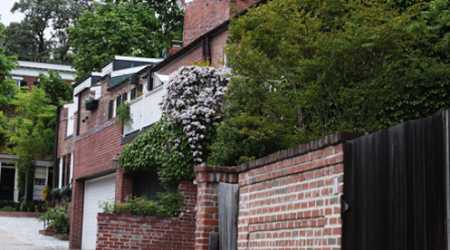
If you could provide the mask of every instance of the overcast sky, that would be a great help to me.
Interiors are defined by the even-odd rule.
[[[20,22],[24,17],[25,16],[21,13],[17,11],[14,14],[10,12],[11,9],[16,1],[17,0],[0,0],[0,13],[1,17],[0,21],[5,25],[5,27],[9,25],[9,23],[14,22]]]

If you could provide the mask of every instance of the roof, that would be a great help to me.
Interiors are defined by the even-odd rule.
[[[67,72],[75,72],[77,71],[71,67],[73,66],[67,65],[56,64],[46,63],[37,62],[23,61],[17,61],[19,65],[19,67],[26,68],[41,69],[50,70],[50,69],[58,71]]]
[[[169,57],[165,60],[158,64],[154,67],[152,68],[152,72],[156,72],[163,69],[164,68],[177,60],[181,57],[188,53],[193,49],[200,45],[203,38],[207,36],[212,36],[223,31],[223,30],[227,29],[230,23],[231,18],[217,26],[213,29],[202,35],[195,40],[187,46],[183,48],[172,56]],[[267,2],[269,0],[260,0],[232,17],[233,18],[237,18],[240,16],[245,15],[248,11],[249,8],[253,8],[258,6]]]
[[[75,87],[82,83],[83,82],[87,79],[92,76],[100,76],[101,78],[102,74],[103,73],[97,72],[93,72],[91,73],[90,73],[85,76],[79,80],[74,84],[73,83],[73,87]]]

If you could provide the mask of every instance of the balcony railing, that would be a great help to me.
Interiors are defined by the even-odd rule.
[[[161,112],[159,104],[166,93],[166,90],[163,85],[162,85],[157,88],[149,92],[144,94],[138,98],[135,99],[130,102],[130,110],[133,121],[131,126],[125,126],[124,131],[124,135],[132,133],[150,125],[157,122],[161,117]]]

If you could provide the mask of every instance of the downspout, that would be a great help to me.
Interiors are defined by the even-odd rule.
[[[57,164],[58,166],[57,159],[58,148],[59,134],[59,126],[60,116],[61,106],[60,104],[57,108],[56,122],[55,135],[55,145],[53,159],[53,173],[52,188],[56,187],[55,186],[55,179],[56,181],[55,174],[56,171],[55,171]]]

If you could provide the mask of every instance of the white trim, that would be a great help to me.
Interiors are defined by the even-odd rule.
[[[46,177],[45,186],[48,186],[48,179],[49,167],[47,167],[46,170]]]
[[[127,61],[142,62],[158,63],[163,61],[165,59],[148,58],[139,57],[121,56],[114,56],[115,60],[123,60]]]
[[[61,188],[62,186],[62,174],[63,158],[65,157],[61,157],[60,159],[59,170],[59,177],[58,188]]]
[[[73,167],[74,159],[74,152],[72,152],[70,153],[71,157],[70,161],[71,167],[70,172],[69,183],[71,183],[73,178],[73,173],[74,165]]]
[[[23,77],[19,76],[12,76],[12,79],[18,81],[22,81],[23,79]]]
[[[44,63],[39,62],[21,61],[17,61],[19,65],[19,68],[23,67],[24,68],[43,69],[59,71],[63,71],[76,73],[76,70],[74,69],[70,66],[58,64]]]
[[[111,72],[111,77],[115,77],[127,74],[131,74],[136,73],[140,71],[146,67],[151,65],[145,65],[137,67],[136,67],[124,69]]]
[[[14,198],[13,198],[15,202],[19,202],[19,198],[18,181],[18,170],[19,169],[15,168],[14,187]]]
[[[99,100],[101,96],[101,90],[102,86],[94,86],[90,88],[90,90],[95,92],[95,97],[94,95],[95,100]]]
[[[35,163],[37,166],[46,167],[50,167],[53,165],[49,162],[51,161],[37,160],[36,159]]]
[[[155,72],[155,74],[154,74],[159,80],[160,81],[164,84],[166,84],[169,80],[169,75],[165,74],[160,74]]]

